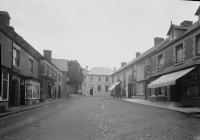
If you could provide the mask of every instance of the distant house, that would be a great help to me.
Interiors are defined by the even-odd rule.
[[[69,61],[65,59],[57,59],[53,58],[52,61],[52,63],[56,66],[62,71],[63,75],[62,87],[63,95],[61,96],[65,97],[63,98],[68,97],[72,90],[71,91],[71,86],[69,84],[68,68],[68,63]]]
[[[112,81],[111,77],[112,71],[111,69],[103,67],[95,67],[89,71],[85,74],[84,80],[82,84],[82,94],[88,96],[96,95],[101,96],[108,95],[108,90],[111,85]]]

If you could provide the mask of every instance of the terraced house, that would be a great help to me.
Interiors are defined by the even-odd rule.
[[[136,55],[137,57],[122,67],[112,74],[113,82],[114,83],[122,79],[122,83],[121,87],[125,89],[127,97],[164,101],[168,101],[181,102],[182,104],[200,106],[200,41],[200,18],[198,18],[198,21],[194,22],[185,20],[178,25],[171,24],[169,29],[167,33],[168,37],[166,39],[158,37],[154,38],[154,46],[145,52],[139,55]],[[195,14],[196,16],[200,17],[200,9],[199,7]]]
[[[59,98],[63,98],[62,91],[63,75],[61,70],[51,62],[51,51],[45,50],[43,56],[31,45],[16,32],[13,27],[10,26],[10,17],[8,13],[4,11],[0,11],[0,35],[1,57],[1,83],[0,106],[0,113],[8,109],[8,107],[26,105],[32,105],[48,99]]]
[[[9,25],[10,21],[10,18],[8,13],[3,11],[0,11],[0,30],[1,58],[1,78],[2,82],[1,87],[1,92],[0,105],[4,106],[4,109],[7,109],[9,105],[10,106],[29,105],[38,103],[40,99],[40,86],[38,77],[39,75],[38,70],[38,66],[39,60],[41,56],[29,43],[22,38],[19,34],[15,32],[14,28]]]

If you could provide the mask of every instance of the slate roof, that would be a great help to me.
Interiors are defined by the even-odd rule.
[[[90,75],[111,75],[112,74],[112,70],[108,68],[104,67],[95,67],[91,69],[88,73]]]
[[[52,63],[58,67],[61,71],[68,71],[68,60],[64,59],[58,59],[52,58]]]

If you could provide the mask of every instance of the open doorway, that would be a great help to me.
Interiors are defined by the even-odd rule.
[[[90,89],[90,95],[93,95],[93,89]]]

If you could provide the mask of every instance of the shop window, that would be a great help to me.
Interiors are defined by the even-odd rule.
[[[196,86],[192,86],[188,87],[184,93],[184,96],[187,97],[199,97],[200,96],[199,93],[199,88],[197,84]]]
[[[160,87],[162,88],[158,88],[158,95],[161,96],[166,96],[166,91],[167,93],[166,88],[167,87]]]
[[[33,60],[31,59],[29,59],[29,73],[32,74],[33,74]]]
[[[98,92],[101,92],[101,86],[99,84],[98,88]]]
[[[183,54],[184,54],[183,51],[183,44],[181,44],[177,46],[176,49],[176,62],[182,62],[184,57]]]
[[[139,95],[144,95],[144,84],[142,83],[137,83],[136,86],[136,94]]]
[[[158,55],[158,68],[162,68],[164,64],[163,54],[159,54],[161,55]]]
[[[17,67],[19,67],[19,50],[15,48],[13,48],[13,65]]]
[[[196,36],[196,55],[200,55],[200,34]]]
[[[34,82],[30,81],[32,82],[27,82],[26,85],[26,99],[39,99],[40,97],[40,90],[39,83],[35,82]]]
[[[108,76],[106,76],[106,81],[109,81]]]
[[[105,89],[105,91],[108,92],[108,86],[106,84]]]
[[[9,74],[6,72],[2,72],[1,75],[1,81],[2,79],[1,84],[1,89],[0,100],[8,100],[9,86]]]

